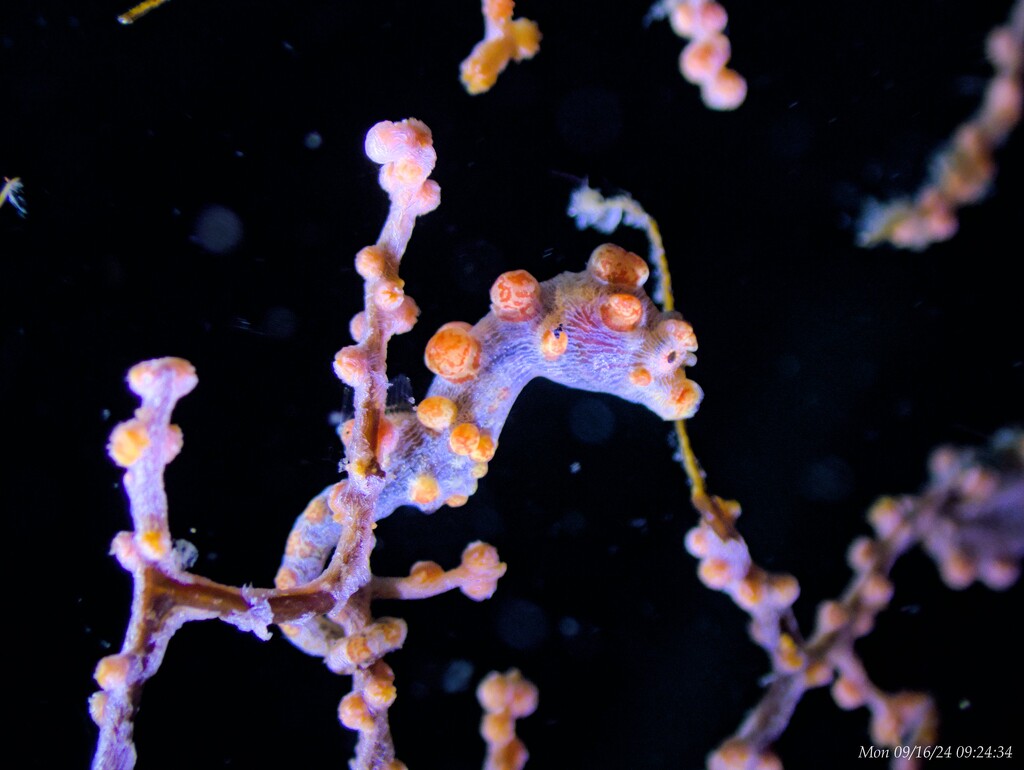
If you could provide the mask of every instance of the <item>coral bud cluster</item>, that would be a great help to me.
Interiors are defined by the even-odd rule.
[[[780,620],[798,598],[800,586],[792,575],[768,573],[753,563],[748,548],[742,538],[721,538],[707,521],[702,521],[687,533],[685,542],[687,550],[699,560],[698,576],[707,587],[728,594],[737,605],[751,615],[750,633],[752,638],[769,652],[773,660],[773,668],[782,671],[795,671],[805,663],[791,635],[784,631]],[[733,523],[741,512],[738,502],[720,500],[715,501],[720,511]]]
[[[525,18],[513,19],[514,0],[482,0],[482,12],[485,24],[484,38],[475,46],[469,56],[462,62],[460,77],[467,92],[474,95],[486,92],[493,86],[510,61],[518,62],[533,57],[539,50],[541,36],[537,23]]]
[[[747,83],[739,73],[727,66],[731,56],[731,44],[724,32],[728,22],[728,15],[724,7],[713,0],[663,0],[656,8],[655,15],[667,17],[675,34],[689,41],[680,55],[679,68],[684,78],[700,88],[703,102],[710,109],[724,111],[736,109],[746,99]]]
[[[104,767],[131,767],[135,759],[131,719],[141,685],[158,669],[171,633],[184,621],[196,616],[184,609],[175,613],[143,613],[146,575],[155,569],[177,574],[180,566],[169,531],[167,499],[163,487],[163,471],[182,448],[182,432],[169,422],[176,402],[195,387],[197,380],[193,367],[181,358],[164,358],[138,363],[128,372],[128,386],[142,400],[132,418],[115,426],[107,447],[109,456],[124,470],[124,486],[129,498],[134,531],[118,533],[111,550],[125,569],[132,573],[135,584],[132,621],[120,652],[99,660],[94,676],[101,689],[90,698],[90,714],[101,730],[94,765]]]
[[[506,572],[506,565],[500,561],[495,547],[479,541],[471,544],[463,551],[460,566],[446,572],[437,563],[430,561],[417,562],[412,566],[409,576],[404,578],[387,578],[375,577],[372,584],[373,598],[419,599],[432,596],[457,588],[465,595],[477,601],[491,598],[497,587],[497,581]]]
[[[357,344],[343,348],[335,355],[334,368],[338,377],[355,391],[356,417],[351,427],[347,446],[347,467],[350,477],[362,484],[367,477],[381,475],[381,453],[386,450],[387,428],[381,422],[387,393],[386,358],[388,342],[392,336],[410,331],[420,311],[414,300],[404,292],[404,282],[398,275],[400,262],[411,237],[416,218],[435,209],[440,204],[440,187],[429,177],[437,160],[429,128],[421,121],[408,119],[397,123],[384,121],[373,126],[366,136],[365,151],[369,158],[380,165],[379,183],[390,199],[389,213],[376,244],[362,248],[355,258],[355,268],[365,281],[364,309],[351,320],[350,330]],[[335,496],[332,500],[340,502],[343,498]]]
[[[184,359],[164,358],[138,364],[129,371],[128,382],[130,388],[142,401],[133,418],[116,426],[108,444],[108,453],[117,464],[125,469],[125,488],[133,502],[132,510],[135,528],[133,535],[133,552],[150,562],[162,562],[172,557],[171,540],[168,526],[166,497],[152,493],[153,487],[161,482],[164,467],[174,459],[182,447],[182,433],[176,425],[170,424],[170,416],[176,402],[195,387],[197,380],[193,367]]]
[[[987,450],[941,448],[930,459],[931,479],[920,495],[878,499],[867,515],[875,536],[856,539],[847,554],[854,576],[842,597],[819,605],[814,634],[804,642],[790,610],[800,588],[789,575],[769,575],[753,564],[746,545],[738,535],[722,536],[705,521],[687,535],[686,548],[700,559],[699,574],[706,586],[725,592],[752,617],[750,636],[771,654],[773,679],[761,701],[736,732],[708,757],[711,770],[772,770],[782,766],[769,747],[785,727],[806,690],[831,684],[832,698],[841,709],[867,708],[871,714],[870,729],[873,742],[880,746],[932,743],[936,737],[937,713],[930,696],[913,692],[887,693],[873,683],[853,644],[874,629],[877,616],[889,605],[895,591],[889,575],[898,558],[918,544],[936,560],[945,583],[957,589],[979,579],[995,590],[1006,589],[1018,579],[1024,544],[1024,433],[1010,429],[996,435]],[[716,499],[696,501],[702,510],[712,508],[731,525],[740,512],[737,504]],[[913,766],[901,759],[897,767]]]
[[[1017,430],[1006,430],[996,435],[987,450],[959,449],[948,447],[937,450],[930,459],[931,480],[919,514],[914,518],[916,532],[925,550],[935,561],[945,582],[954,589],[961,589],[978,580],[994,590],[1005,590],[1020,578],[1020,566],[1024,553],[1024,524],[1019,513],[1024,505],[1024,434]],[[871,519],[881,535],[888,526],[900,527],[891,512],[881,513],[876,506]],[[905,504],[895,503],[902,511]]]
[[[987,51],[994,73],[986,88],[981,105],[976,114],[958,128],[949,142],[935,157],[930,180],[913,197],[869,206],[862,218],[859,242],[861,246],[874,246],[882,243],[917,251],[954,237],[958,229],[957,210],[964,206],[980,202],[989,191],[996,175],[996,166],[993,154],[1020,121],[1024,95],[1024,6],[1017,2],[1007,23],[992,30],[987,38]]]
[[[526,747],[516,736],[515,727],[516,720],[530,715],[536,710],[538,702],[538,692],[536,687],[522,676],[518,670],[512,669],[504,674],[492,671],[477,687],[477,698],[485,712],[480,728],[481,735],[487,744],[487,755],[483,770],[522,770],[529,757]]]

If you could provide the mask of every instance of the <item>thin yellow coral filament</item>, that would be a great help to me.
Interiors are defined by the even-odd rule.
[[[143,1],[124,13],[117,18],[118,22],[124,25],[130,25],[140,18],[146,15],[168,1],[169,0],[143,0]]]

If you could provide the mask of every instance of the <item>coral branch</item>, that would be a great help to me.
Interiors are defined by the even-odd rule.
[[[118,17],[117,21],[123,25],[129,25],[166,3],[169,0],[144,0],[139,3]]]
[[[898,557],[919,543],[935,559],[947,585],[960,589],[978,578],[997,591],[1016,582],[1024,552],[1024,434],[1010,430],[996,436],[989,452],[943,449],[931,456],[932,482],[920,498],[881,499],[869,514],[877,539],[856,541],[849,554],[857,575],[839,601],[822,604],[814,637],[805,642],[791,609],[801,589],[792,575],[769,573],[757,566],[735,524],[740,514],[739,503],[710,495],[682,419],[675,422],[680,449],[679,456],[691,485],[691,501],[702,520],[686,534],[686,549],[699,560],[698,576],[707,587],[726,594],[751,617],[750,638],[767,652],[772,664],[771,682],[759,705],[751,711],[737,732],[708,757],[708,770],[781,770],[781,762],[768,748],[784,732],[805,691],[833,681],[832,696],[841,708],[867,707],[872,714],[871,735],[877,745],[928,744],[935,739],[938,715],[929,696],[919,693],[886,694],[871,682],[852,644],[873,629],[875,618],[889,603],[893,589],[888,576]],[[608,234],[621,224],[645,231],[650,243],[650,261],[657,271],[665,308],[674,306],[670,276],[657,223],[628,194],[607,198],[585,185],[572,194],[568,212],[581,228],[592,227]],[[901,757],[895,766],[912,767],[910,762]]]
[[[877,615],[888,606],[894,592],[889,576],[896,560],[919,544],[937,561],[945,583],[959,589],[978,578],[998,591],[1016,582],[1024,552],[1024,434],[1010,430],[998,434],[987,451],[939,449],[931,457],[932,480],[918,497],[881,498],[868,513],[876,537],[859,539],[850,547],[849,560],[856,574],[841,598],[820,605],[814,634],[804,643],[789,609],[800,588],[789,575],[769,576],[755,565],[743,540],[722,540],[703,522],[687,535],[687,549],[700,559],[699,577],[711,588],[725,592],[752,617],[750,636],[770,653],[773,677],[768,690],[737,731],[708,758],[710,770],[782,767],[767,747],[782,734],[805,691],[832,682],[832,698],[844,710],[866,706],[871,713],[871,736],[876,745],[931,744],[936,736],[937,714],[929,696],[919,693],[886,693],[873,684],[854,648],[854,642],[872,631]],[[908,758],[899,757],[896,767],[914,767]],[[739,505],[729,504],[737,514]]]
[[[478,601],[491,597],[496,589],[498,579],[506,572],[506,565],[499,560],[497,552],[492,546],[478,541],[469,545],[463,552],[461,566],[445,572],[436,562],[422,561],[414,564],[407,578],[374,578],[371,588],[374,598],[387,599],[418,599],[431,597],[458,588],[467,596]]]
[[[473,96],[490,90],[510,61],[518,62],[533,57],[539,50],[541,35],[536,23],[528,19],[513,19],[514,0],[482,0],[482,12],[485,24],[484,38],[474,47],[470,55],[462,62],[460,78],[467,92]]]
[[[888,243],[896,247],[919,251],[953,237],[959,226],[956,214],[961,207],[979,202],[988,194],[997,171],[993,155],[1020,121],[1024,93],[1024,0],[1014,3],[1008,23],[991,31],[987,40],[988,57],[994,70],[977,113],[958,128],[950,142],[933,159],[930,181],[911,198],[868,206],[861,218],[858,244],[868,247]]]
[[[530,715],[536,710],[538,702],[538,689],[514,668],[503,674],[492,672],[477,687],[477,699],[486,712],[479,730],[488,748],[483,770],[522,770],[529,756],[525,746],[516,735],[515,728],[516,720]]]
[[[389,195],[390,208],[377,241],[357,252],[354,266],[364,281],[364,306],[349,325],[355,342],[335,354],[334,372],[353,391],[354,417],[339,430],[345,449],[344,478],[316,495],[292,526],[273,590],[227,586],[190,574],[186,548],[171,539],[163,473],[182,446],[181,431],[170,422],[173,407],[197,382],[192,366],[180,358],[155,359],[135,366],[128,383],[143,401],[133,418],[115,427],[107,451],[122,468],[135,530],[116,535],[111,550],[135,579],[131,618],[122,650],[101,660],[94,675],[101,688],[89,705],[101,732],[94,767],[128,769],[136,762],[131,730],[143,683],[157,671],[171,636],[185,621],[218,618],[266,639],[273,623],[299,648],[322,659],[329,670],[353,680],[337,709],[340,723],[358,734],[352,769],[398,770],[388,713],[397,698],[394,673],[384,658],[404,645],[410,629],[402,618],[373,616],[374,600],[424,599],[456,588],[476,601],[491,598],[507,568],[491,545],[474,541],[463,551],[461,564],[447,571],[433,561],[417,561],[405,577],[374,576],[370,564],[376,523],[404,505],[429,513],[467,503],[496,454],[502,430],[518,394],[538,376],[574,388],[619,396],[673,422],[699,522],[686,537],[686,548],[700,560],[698,574],[707,587],[725,593],[750,616],[750,636],[771,658],[771,684],[739,729],[707,760],[710,768],[780,768],[772,749],[806,690],[832,683],[833,699],[843,708],[867,707],[872,713],[872,737],[880,744],[930,740],[937,723],[929,697],[915,693],[887,694],[872,683],[854,648],[892,598],[890,571],[900,555],[919,543],[935,559],[945,582],[958,588],[978,579],[997,590],[1016,582],[1024,549],[1024,440],[1019,432],[1005,433],[989,453],[939,452],[932,461],[933,481],[920,496],[882,500],[869,514],[876,536],[855,543],[849,557],[856,574],[844,596],[821,607],[814,635],[805,639],[791,609],[801,590],[795,578],[759,568],[737,527],[740,504],[711,495],[685,427],[704,396],[686,372],[696,361],[697,339],[693,328],[677,310],[658,223],[628,194],[606,198],[588,186],[574,193],[569,209],[579,225],[609,232],[621,224],[643,230],[650,242],[650,262],[610,242],[594,248],[583,271],[540,280],[524,270],[505,271],[490,286],[490,311],[475,324],[455,320],[441,326],[425,346],[424,362],[436,376],[416,410],[386,410],[390,338],[413,328],[419,312],[398,272],[418,218],[440,205],[440,188],[430,177],[437,160],[428,126],[412,118],[376,124],[365,137],[366,155],[380,166],[379,185]],[[488,745],[487,768],[520,769],[528,757],[515,732],[515,720],[536,710],[537,690],[514,670],[484,679],[477,693],[486,713],[480,730]],[[512,2],[484,2],[488,30],[466,87],[489,86],[525,40],[540,40],[532,21],[512,20]],[[712,1],[669,2],[675,26],[693,37],[683,68],[728,60],[724,11]],[[742,102],[735,74],[720,67],[702,81],[706,99],[719,109]],[[653,271],[655,301],[643,288]]]
[[[700,87],[702,100],[708,108],[721,111],[734,110],[744,102],[747,91],[746,81],[739,73],[726,66],[731,58],[731,44],[724,32],[728,22],[728,15],[724,7],[713,0],[662,0],[652,8],[651,18],[668,18],[671,26],[676,35],[689,41],[680,55],[679,70],[686,80]]]
[[[170,424],[171,413],[178,399],[192,390],[197,381],[191,365],[181,359],[165,358],[138,364],[128,373],[129,386],[143,401],[132,419],[115,427],[107,450],[117,464],[125,468],[124,485],[128,494],[135,531],[119,533],[111,547],[123,566],[134,574],[134,594],[129,627],[120,653],[101,659],[94,676],[101,689],[90,699],[90,712],[101,730],[93,767],[108,770],[125,770],[134,766],[133,721],[144,681],[157,671],[171,635],[187,620],[209,614],[156,600],[157,592],[148,577],[156,567],[175,572],[178,567],[168,528],[166,496],[163,481],[164,468],[179,453],[182,443],[181,431]]]

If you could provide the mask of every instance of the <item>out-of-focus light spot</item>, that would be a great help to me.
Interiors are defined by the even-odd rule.
[[[473,676],[474,670],[472,663],[463,659],[456,659],[451,662],[443,673],[441,685],[444,692],[452,694],[467,691]]]
[[[226,254],[232,252],[242,240],[244,229],[241,219],[236,213],[226,207],[219,205],[211,205],[204,208],[197,216],[192,236],[192,240],[205,250],[215,254]]]
[[[565,637],[574,637],[578,635],[581,629],[580,623],[572,617],[566,616],[559,621],[559,632]]]
[[[612,435],[615,429],[615,418],[613,412],[603,401],[593,398],[582,398],[571,406],[569,417],[570,429],[573,435],[582,442],[589,444],[601,444],[606,442]]]
[[[504,602],[500,607],[497,622],[497,633],[504,643],[514,649],[523,651],[535,649],[541,646],[549,634],[548,622],[543,610],[535,603],[522,599],[515,599]]]
[[[851,494],[853,485],[853,473],[848,464],[838,457],[827,457],[806,467],[800,487],[802,494],[806,499],[816,502],[829,503],[840,502],[844,500]]]

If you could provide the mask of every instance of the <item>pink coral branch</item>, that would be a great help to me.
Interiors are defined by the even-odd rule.
[[[1005,24],[991,31],[987,40],[988,56],[994,70],[977,113],[959,127],[950,141],[936,156],[929,181],[913,197],[868,206],[862,216],[858,241],[861,246],[874,246],[885,243],[896,247],[919,251],[953,237],[958,229],[957,211],[964,206],[979,202],[989,193],[997,171],[994,154],[1020,121],[1024,97],[1024,0],[1017,0]]]
[[[529,19],[513,19],[515,3],[511,0],[482,0],[482,12],[485,24],[484,38],[475,46],[470,54],[461,64],[460,78],[467,92],[472,95],[482,94],[491,88],[511,60],[517,62],[534,57],[539,50],[541,36],[537,24]]]
[[[728,594],[751,615],[751,637],[769,652],[772,660],[771,685],[737,731],[707,758],[709,770],[769,770],[782,765],[768,747],[783,733],[806,690],[832,683],[833,700],[844,710],[866,706],[871,714],[871,736],[877,745],[928,744],[936,739],[937,713],[929,696],[919,693],[886,693],[873,684],[853,645],[870,632],[893,596],[889,575],[898,558],[919,544],[936,560],[946,584],[959,589],[978,578],[996,590],[1006,589],[1016,581],[1024,553],[1024,433],[1007,431],[996,436],[989,451],[939,449],[931,458],[932,480],[918,497],[881,498],[868,513],[876,537],[859,539],[850,547],[849,560],[856,574],[840,598],[820,605],[814,634],[804,643],[789,609],[799,589],[791,575],[768,576],[754,564],[743,540],[721,539],[705,521],[687,535],[687,549],[701,560],[699,574],[705,585]],[[916,767],[907,757],[896,757],[895,767]],[[726,508],[739,515],[736,503],[725,503]]]

